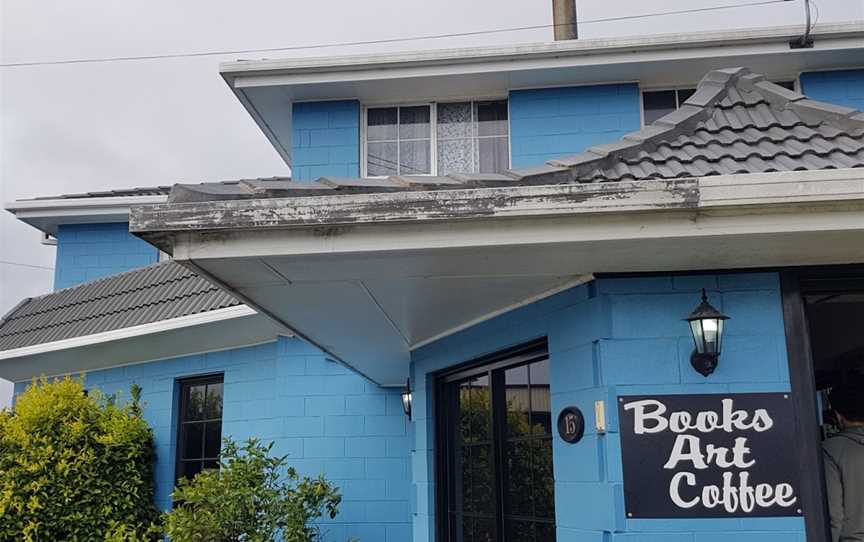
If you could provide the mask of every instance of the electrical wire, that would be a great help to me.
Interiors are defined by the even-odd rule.
[[[569,26],[570,23],[563,23],[484,30],[466,32],[372,40],[311,45],[268,48],[208,51],[131,56],[108,57],[43,61],[0,63],[2,68],[54,65],[83,64],[111,62],[138,61],[215,56],[305,50],[416,41],[461,37],[553,28],[557,26]],[[698,8],[595,19],[579,21],[578,25],[612,22],[664,16],[706,12],[729,9],[761,6],[788,2],[790,0],[763,0],[763,1],[741,4],[731,4]]]

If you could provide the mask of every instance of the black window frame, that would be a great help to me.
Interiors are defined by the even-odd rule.
[[[507,516],[504,492],[507,475],[503,468],[503,444],[506,440],[506,403],[503,399],[504,394],[491,391],[496,384],[503,388],[504,370],[524,366],[545,360],[551,361],[546,337],[496,352],[444,370],[434,374],[435,384],[435,519],[437,542],[453,542],[449,519],[451,478],[449,456],[451,441],[452,404],[448,404],[447,386],[475,376],[488,375],[492,402],[492,439],[493,443],[492,468],[494,473],[495,513],[495,540],[500,541],[504,540],[502,529]],[[553,501],[553,518],[549,522],[554,532],[556,525]],[[554,442],[554,427],[550,439]],[[535,521],[541,518],[531,518]]]
[[[199,472],[204,468],[203,463],[218,461],[218,455],[214,457],[204,457],[204,448],[206,444],[206,436],[202,430],[202,457],[193,459],[183,458],[183,446],[185,439],[187,427],[194,424],[205,425],[206,432],[206,424],[218,421],[220,425],[220,452],[221,450],[221,430],[223,421],[224,403],[224,374],[218,373],[185,378],[177,381],[179,397],[176,421],[177,425],[176,436],[174,475],[175,483],[186,475],[184,463],[199,462],[203,465]],[[222,401],[219,418],[206,418],[199,420],[185,420],[189,397],[189,391],[193,386],[222,384]],[[207,390],[205,386],[205,402]]]

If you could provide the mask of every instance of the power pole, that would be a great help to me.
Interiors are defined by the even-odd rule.
[[[557,41],[578,39],[577,14],[575,0],[553,0],[553,6],[554,39]]]

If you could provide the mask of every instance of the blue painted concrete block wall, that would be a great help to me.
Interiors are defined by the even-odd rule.
[[[803,93],[813,99],[854,108],[860,110],[864,110],[864,68],[855,70],[848,70],[802,73],[800,77],[800,82]]]
[[[61,225],[58,230],[54,290],[68,287],[99,278],[152,264],[158,261],[159,254],[156,248],[129,233],[127,223],[106,223],[102,224],[77,224]]]
[[[178,379],[197,375],[219,373],[224,375],[223,435],[239,440],[254,437],[274,442],[274,454],[289,454],[289,463],[303,475],[316,476],[323,473],[341,488],[343,499],[339,515],[325,525],[326,541],[344,542],[352,536],[363,542],[405,542],[410,540],[409,467],[407,419],[402,409],[400,391],[381,388],[340,365],[326,359],[320,351],[295,339],[281,338],[277,342],[231,350],[164,360],[93,372],[86,375],[86,386],[99,388],[108,393],[123,390],[127,398],[130,384],[137,382],[142,388],[146,419],[154,429],[157,455],[156,480],[156,501],[163,510],[170,507],[173,486],[178,394]],[[17,383],[16,392],[22,391],[27,383]]]
[[[641,121],[640,96],[638,85],[634,83],[523,90],[512,91],[509,98],[511,141],[511,159],[513,167],[534,166],[550,159],[581,152],[592,145],[613,142],[627,133],[639,129]]]
[[[724,538],[741,542],[803,542],[803,519],[627,520],[623,502],[623,480],[616,403],[618,395],[782,391],[790,390],[778,277],[772,273],[599,279],[508,313],[416,350],[411,363],[415,402],[412,449],[414,488],[414,542],[434,541],[434,423],[433,372],[500,349],[544,336],[548,338],[550,352],[553,418],[564,406],[576,405],[584,412],[593,412],[595,399],[607,402],[608,433],[597,435],[589,418],[586,437],[576,445],[565,445],[556,434],[553,446],[558,542],[715,542]],[[689,367],[692,340],[682,319],[698,302],[702,287],[708,291],[711,302],[733,318],[728,325],[723,355],[717,371],[707,380]]]
[[[297,103],[293,105],[292,154],[292,175],[295,180],[313,180],[323,176],[358,177],[360,173],[359,161],[360,151],[360,104],[357,100],[333,101]]]

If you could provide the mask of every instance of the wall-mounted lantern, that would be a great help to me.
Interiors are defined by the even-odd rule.
[[[695,345],[695,349],[691,356],[691,364],[696,371],[706,377],[713,373],[718,364],[719,356],[721,352],[724,321],[730,319],[711,305],[708,301],[706,293],[703,288],[701,302],[685,320],[689,323]]]
[[[410,384],[410,379],[407,379],[405,387],[401,394],[403,409],[406,415],[410,421],[412,414],[412,404],[413,400],[412,395]]]

